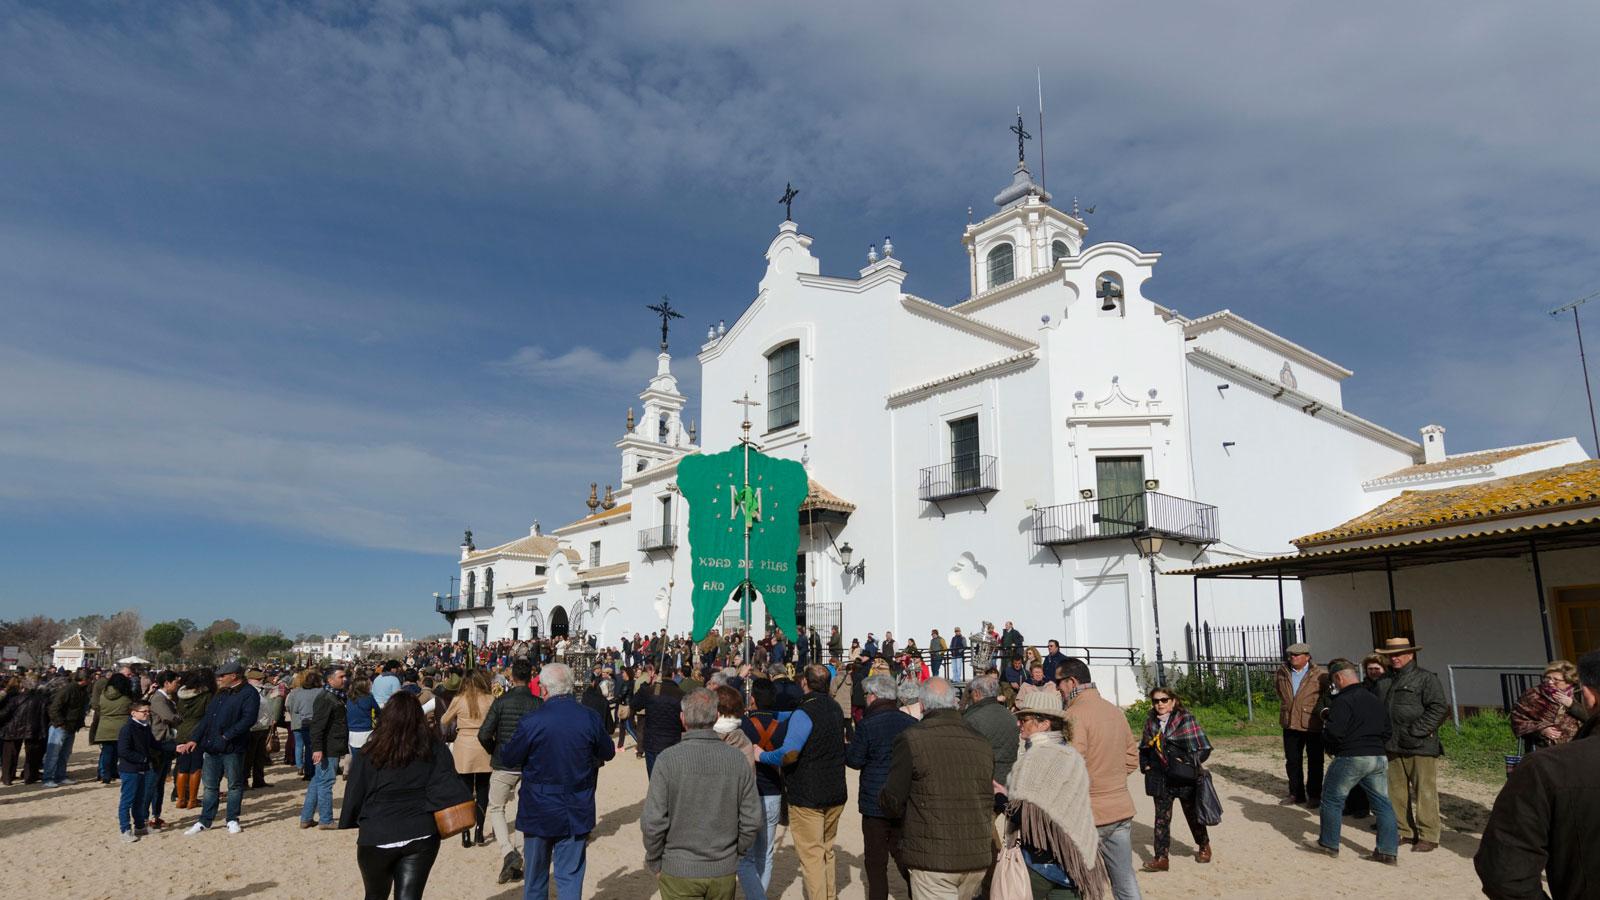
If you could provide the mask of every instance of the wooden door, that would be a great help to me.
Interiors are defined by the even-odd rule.
[[[1560,647],[1563,658],[1574,661],[1586,653],[1600,648],[1600,585],[1555,588],[1553,592],[1555,598],[1552,613],[1555,618]]]
[[[1097,503],[1097,518],[1100,536],[1131,534],[1144,528],[1146,520],[1145,509],[1143,458],[1135,457],[1100,457],[1096,459]]]

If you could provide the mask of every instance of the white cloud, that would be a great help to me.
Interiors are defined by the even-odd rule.
[[[515,351],[509,358],[492,364],[496,369],[514,373],[549,384],[553,389],[570,390],[574,388],[623,397],[641,390],[655,372],[657,364],[657,354],[646,348],[636,347],[620,358],[608,357],[588,346],[577,346],[553,356],[541,346],[524,346]],[[676,363],[676,369],[698,368],[692,360],[687,364],[681,360]],[[675,372],[681,380],[683,372]]]

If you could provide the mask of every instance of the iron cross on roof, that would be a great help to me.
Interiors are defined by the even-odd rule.
[[[682,315],[670,306],[670,299],[667,295],[663,295],[661,303],[656,305],[647,305],[648,309],[658,314],[661,319],[661,338],[660,349],[665,353],[668,348],[669,323],[670,319],[682,319]]]
[[[1031,139],[1032,135],[1025,130],[1021,113],[1019,108],[1017,114],[1017,118],[1016,125],[1012,126],[1009,130],[1017,135],[1018,145],[1018,155],[1019,163],[1024,162],[1024,140]]]
[[[792,187],[792,183],[786,183],[786,189],[783,195],[778,201],[786,206],[786,216],[785,221],[792,221],[792,201],[798,195],[799,191]]]

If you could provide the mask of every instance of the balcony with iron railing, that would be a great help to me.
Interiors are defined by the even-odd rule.
[[[485,610],[493,608],[493,600],[492,593],[486,589],[475,594],[468,594],[464,596],[442,595],[436,596],[436,611],[442,614],[451,614],[466,611]]]
[[[645,552],[672,549],[677,546],[676,526],[669,524],[640,530],[638,534],[638,550]]]
[[[1032,534],[1034,545],[1052,547],[1108,539],[1128,539],[1140,534],[1151,533],[1173,540],[1202,544],[1213,544],[1220,538],[1217,507],[1192,500],[1152,491],[1145,492],[1100,498],[1034,509],[1033,513]]]
[[[938,504],[945,501],[968,496],[985,497],[998,491],[998,466],[996,457],[987,454],[962,458],[949,463],[927,467],[920,470],[919,497],[922,501]]]

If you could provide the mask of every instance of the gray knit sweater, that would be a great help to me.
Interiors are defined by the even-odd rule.
[[[707,729],[686,732],[679,743],[663,751],[656,760],[640,822],[648,870],[683,878],[712,878],[735,874],[739,858],[752,846],[764,816],[751,767],[746,755],[722,742],[713,730]]]

